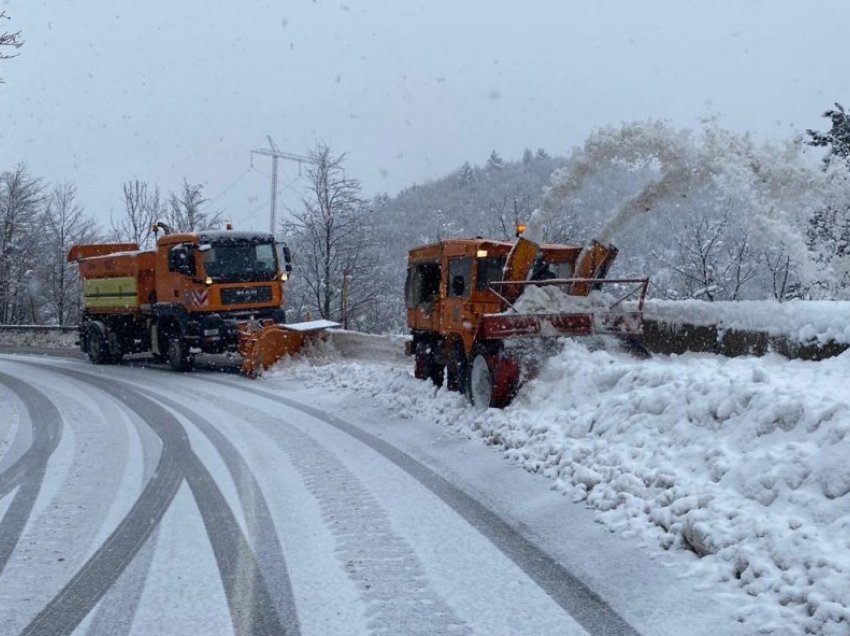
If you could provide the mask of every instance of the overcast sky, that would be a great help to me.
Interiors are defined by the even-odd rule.
[[[819,115],[835,101],[850,102],[850,2],[785,0],[624,1],[488,0],[286,0],[147,0],[138,3],[109,0],[0,0],[0,6],[12,19],[0,29],[20,29],[25,43],[18,58],[0,63],[0,171],[25,161],[33,175],[76,183],[84,209],[104,224],[122,209],[121,183],[136,177],[171,191],[185,178],[206,184],[206,195],[243,229],[267,227],[270,160],[256,156],[250,169],[250,149],[265,147],[270,134],[282,150],[303,154],[319,140],[348,153],[347,174],[361,180],[365,195],[388,192],[444,175],[467,160],[482,164],[493,148],[506,158],[519,158],[525,146],[564,155],[598,126],[655,117],[690,128],[706,117],[717,117],[723,126],[767,139],[783,138],[828,124]],[[296,202],[298,165],[282,161],[280,181],[286,206]]]

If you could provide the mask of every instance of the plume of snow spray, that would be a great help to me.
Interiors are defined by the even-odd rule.
[[[528,222],[526,235],[531,240],[542,236],[544,227],[563,204],[572,199],[584,184],[587,178],[606,166],[617,162],[633,166],[656,165],[661,176],[646,186],[642,191],[624,203],[602,231],[599,240],[606,241],[618,230],[637,215],[653,209],[659,202],[681,196],[694,186],[696,178],[703,178],[702,171],[693,169],[692,145],[686,132],[678,132],[661,122],[638,123],[626,124],[618,129],[602,129],[591,136],[582,148],[573,153],[569,166],[553,174],[552,184],[546,191],[540,208],[536,209]]]

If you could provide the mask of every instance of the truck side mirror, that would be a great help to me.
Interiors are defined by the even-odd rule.
[[[281,244],[282,252],[284,263],[284,268],[287,273],[292,273],[291,252],[288,246],[285,243]]]

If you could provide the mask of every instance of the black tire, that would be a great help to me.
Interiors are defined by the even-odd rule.
[[[93,364],[98,365],[108,364],[110,361],[110,356],[106,339],[99,329],[95,327],[89,327],[87,337],[87,353],[90,360]]]
[[[494,373],[491,360],[492,356],[483,347],[475,346],[468,367],[468,377],[466,385],[466,394],[471,404],[476,408],[485,409],[493,405],[493,395]]]
[[[447,390],[454,391],[465,392],[468,372],[468,362],[462,345],[458,342],[452,348],[449,358],[448,363],[445,368]]]
[[[435,361],[433,351],[433,345],[423,342],[419,342],[416,347],[414,372],[415,378],[424,380],[430,379],[435,386],[442,386],[443,382],[443,375],[444,367]]]
[[[478,409],[494,408],[504,408],[510,404],[518,390],[520,378],[520,365],[516,359],[506,354],[500,343],[478,343],[473,349],[470,357],[465,392],[471,404]]]
[[[169,341],[167,356],[168,362],[171,369],[177,372],[184,372],[190,370],[193,365],[193,357],[189,354],[187,345],[180,337],[172,337]]]
[[[652,354],[641,340],[635,337],[624,337],[620,339],[623,350],[631,356],[637,359],[650,359]]]

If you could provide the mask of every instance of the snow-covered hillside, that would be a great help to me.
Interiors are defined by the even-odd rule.
[[[730,359],[712,355],[659,356],[644,362],[566,342],[563,351],[544,366],[540,377],[524,386],[514,404],[506,410],[475,411],[461,396],[413,379],[410,365],[345,360],[329,345],[309,359],[288,361],[263,379],[272,386],[293,376],[334,390],[372,395],[400,418],[426,416],[461,434],[477,436],[529,470],[544,474],[569,499],[586,502],[612,531],[642,538],[653,549],[677,550],[693,556],[682,575],[691,586],[706,581],[728,583],[730,593],[740,595],[738,618],[757,634],[846,634],[850,628],[850,542],[846,539],[850,521],[850,394],[850,353],[822,362],[791,361],[775,356]]]

